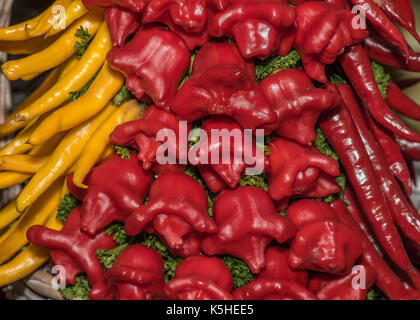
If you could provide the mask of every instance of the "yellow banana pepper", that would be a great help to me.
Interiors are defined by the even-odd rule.
[[[80,124],[89,119],[101,111],[120,89],[124,82],[124,76],[116,70],[111,69],[106,60],[104,65],[86,93],[78,99],[55,111],[42,122],[35,130],[29,138],[29,142],[33,145],[38,145],[46,141],[53,135],[61,131],[68,130]]]
[[[88,188],[82,182],[91,169],[99,159],[109,143],[109,136],[115,128],[118,125],[128,121],[138,119],[144,110],[144,105],[139,103],[135,100],[130,100],[115,111],[100,127],[93,135],[85,147],[75,169],[73,180],[76,186],[83,188]]]
[[[65,17],[61,17],[61,18],[65,18],[62,23],[62,25],[60,21],[58,24],[58,27],[54,28],[54,27],[50,28],[48,32],[46,33],[45,33],[44,37],[47,38],[61,31],[65,28],[84,15],[88,12],[88,10],[84,5],[82,1],[83,0],[75,0],[66,8],[65,13]]]
[[[45,49],[50,45],[57,40],[60,35],[61,34],[57,34],[53,36],[46,39],[42,36],[27,40],[16,41],[12,41],[0,40],[0,50],[9,54],[18,55],[27,55],[35,53]]]
[[[0,172],[0,190],[3,189],[22,183],[26,180],[32,176],[32,174],[17,172],[6,171],[4,172]]]
[[[22,22],[18,24],[0,28],[0,40],[15,41],[26,40],[31,38],[26,32],[26,30],[33,28],[46,12],[45,10],[44,12],[39,15],[38,16],[26,21]]]
[[[26,108],[20,111],[17,115],[17,120],[30,120],[37,116],[45,113],[53,109],[70,98],[70,93],[80,89],[93,77],[103,64],[106,58],[107,53],[112,47],[110,36],[106,23],[103,23],[86,51],[79,62],[72,71],[60,80],[38,99]]]
[[[20,154],[18,155],[12,155],[0,156],[0,170],[5,171],[10,171],[32,173],[36,173],[43,165],[46,161],[50,155],[34,155]]]
[[[17,218],[21,215],[20,214],[16,209],[16,198],[12,200],[1,210],[0,211],[0,229],[2,229],[6,227],[11,223]]]
[[[34,175],[18,196],[16,205],[19,212],[23,212],[35,202],[50,185],[51,185],[73,165],[79,157],[84,147],[92,135],[103,122],[115,111],[116,107],[112,105],[109,105],[94,118],[81,124],[70,131],[62,140],[43,167]]]
[[[54,67],[62,63],[75,53],[75,45],[78,40],[75,34],[78,28],[82,27],[88,30],[91,35],[95,34],[102,22],[103,18],[99,13],[91,12],[80,19],[62,34],[52,45],[41,51],[30,56],[18,60],[6,61],[1,67],[4,74],[10,80],[16,80],[21,78],[26,75],[37,73],[41,73]]]

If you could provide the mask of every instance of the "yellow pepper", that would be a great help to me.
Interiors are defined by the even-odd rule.
[[[58,81],[68,74],[69,71],[73,69],[79,60],[74,54],[70,59],[53,70],[47,77],[42,84],[19,105],[8,117],[4,123],[0,125],[0,136],[8,135],[26,126],[28,122],[26,121],[16,121],[16,116],[18,112],[26,108],[30,105],[40,97],[46,92]]]
[[[26,40],[32,38],[25,32],[29,29],[33,28],[37,23],[46,13],[48,9],[36,17],[18,24],[0,28],[0,40],[15,41]]]
[[[34,145],[38,145],[46,141],[53,135],[61,131],[68,130],[80,124],[94,116],[104,108],[120,89],[124,82],[124,76],[116,70],[111,69],[106,60],[104,65],[86,93],[78,99],[55,111],[40,124],[31,135],[29,139],[30,144]]]
[[[2,229],[6,227],[11,223],[17,218],[21,215],[20,214],[16,209],[16,199],[12,199],[1,211],[0,209],[0,229]]]
[[[47,188],[51,185],[73,165],[79,157],[84,147],[92,135],[103,122],[115,111],[116,107],[112,105],[109,105],[94,118],[81,124],[70,131],[62,140],[43,167],[34,175],[18,196],[16,205],[19,212],[23,212],[35,202]]]
[[[93,77],[103,64],[106,58],[107,53],[112,47],[110,36],[106,23],[103,23],[86,51],[79,62],[70,73],[64,77],[53,86],[38,99],[17,114],[17,120],[30,120],[37,116],[45,113],[55,108],[70,98],[70,93],[80,89]]]
[[[56,34],[69,26],[70,25],[75,21],[88,12],[88,10],[84,5],[82,1],[83,0],[75,0],[66,8],[65,13],[65,20],[63,20],[63,26],[59,23],[57,28],[52,27],[49,30],[44,36],[46,38]]]
[[[47,47],[57,40],[60,35],[58,34],[53,36],[46,39],[42,36],[27,40],[16,41],[12,41],[0,40],[0,50],[9,54],[18,55],[26,55],[35,53],[45,49]]]
[[[60,199],[61,188],[63,183],[63,178],[55,182],[34,204],[27,212],[23,213],[15,225],[13,225],[11,229],[13,229],[11,233],[7,235],[8,231],[0,237],[0,264],[4,262],[11,257],[28,242],[26,235],[27,230],[34,225],[43,225],[52,214],[56,214]]]
[[[80,19],[69,28],[51,45],[45,49],[39,52],[24,58],[5,62],[1,67],[4,74],[10,80],[16,80],[21,78],[26,75],[41,73],[54,67],[62,63],[69,58],[75,53],[75,45],[78,39],[75,34],[78,28],[82,27],[88,30],[91,35],[95,34],[102,22],[103,17],[99,14],[94,12],[91,12]]]
[[[18,155],[12,155],[0,156],[0,170],[5,171],[10,171],[32,173],[36,173],[43,165],[46,161],[50,155],[34,155],[20,154]]]
[[[44,12],[46,12],[31,29],[27,28],[26,33],[31,37],[35,37],[43,35],[51,29],[55,23],[59,24],[60,16],[66,12],[66,8],[71,4],[71,0],[57,0]],[[65,10],[59,10],[63,8]]]
[[[17,172],[6,171],[4,172],[0,172],[0,190],[3,189],[22,183],[26,180],[32,176],[32,174]]]
[[[43,144],[35,147],[27,154],[30,155],[49,155],[53,153],[53,152],[64,137],[67,133],[65,130],[64,132],[62,132],[58,133],[46,142]]]
[[[99,159],[109,143],[109,136],[115,128],[118,125],[128,121],[138,119],[144,110],[144,105],[139,103],[135,100],[130,100],[115,111],[100,127],[93,135],[85,147],[75,169],[73,180],[76,186],[83,188],[88,188],[82,182],[91,169]]]

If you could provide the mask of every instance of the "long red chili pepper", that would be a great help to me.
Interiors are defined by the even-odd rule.
[[[370,114],[365,109],[364,111],[365,117],[368,125],[376,139],[383,152],[386,161],[390,169],[393,174],[404,186],[407,193],[411,196],[412,190],[412,183],[411,174],[401,150],[400,147],[392,134],[387,130],[374,121]]]
[[[416,120],[420,120],[420,106],[414,101],[404,94],[396,84],[389,80],[389,85],[387,91],[387,97],[386,99],[391,108],[395,109],[400,113],[408,117]]]
[[[390,42],[394,44],[403,51],[406,57],[410,56],[408,46],[403,36],[397,27],[389,19],[381,9],[375,4],[373,0],[350,0],[353,4],[358,6],[364,11],[364,13],[374,29],[384,38],[389,40]]]
[[[406,12],[407,7],[403,7],[395,0],[380,0],[380,7],[387,16],[393,21],[405,29],[412,34],[415,39],[420,43],[420,38],[416,31],[414,16],[410,15],[414,12]]]
[[[340,56],[339,60],[343,69],[356,91],[359,97],[369,110],[376,121],[392,132],[411,141],[420,142],[420,136],[416,133],[404,125],[390,109],[385,101],[382,97],[377,84],[375,80],[371,65],[370,60],[365,51],[361,45],[355,45],[346,49],[345,53]]]
[[[345,170],[348,178],[356,193],[366,217],[370,224],[378,240],[393,261],[404,270],[408,270],[409,260],[406,254],[399,235],[398,231],[395,226],[385,200],[380,189],[375,173],[363,143],[349,113],[345,107],[341,104],[340,106],[321,115],[320,122],[320,127],[327,139],[338,155]],[[336,90],[335,85],[327,85],[327,89]]]
[[[394,179],[379,145],[370,131],[362,111],[357,102],[350,87],[345,84],[336,85],[342,97],[344,106],[349,112],[355,124],[370,159],[382,192],[387,202],[390,211],[394,220],[404,234],[418,244],[420,244],[420,216],[411,207],[398,184],[398,182]],[[403,248],[402,254],[406,254]],[[402,243],[401,239],[398,240]],[[403,268],[403,270],[408,270]]]
[[[396,136],[396,139],[402,152],[403,152],[404,156],[410,160],[416,161],[420,161],[420,143],[409,141],[400,137]]]
[[[375,249],[374,247],[367,237],[365,233],[359,226],[352,217],[348,209],[341,200],[337,200],[330,205],[335,209],[335,210],[341,221],[345,223],[350,227],[351,227],[361,240],[363,248],[362,257],[364,263],[375,271],[377,275],[376,280],[376,285],[386,294],[388,298],[398,300],[410,300],[414,298],[404,286],[401,281]]]
[[[394,45],[370,33],[370,35],[364,40],[364,44],[368,54],[371,58],[383,64],[400,69],[410,71],[416,72],[420,72],[420,53],[415,52],[409,47],[408,63],[405,63],[405,59],[399,49]]]

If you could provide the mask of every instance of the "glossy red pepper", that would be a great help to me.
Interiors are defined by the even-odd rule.
[[[215,221],[218,228],[217,234],[204,238],[201,243],[201,247],[203,252],[208,255],[229,254],[244,260],[248,265],[253,273],[258,273],[266,264],[264,253],[265,249],[270,242],[274,239],[279,243],[283,243],[292,237],[295,232],[295,228],[293,224],[290,220],[279,215],[273,203],[268,194],[261,188],[249,186],[246,186],[222,191],[216,198],[213,204],[213,212]]]
[[[379,185],[376,175],[357,129],[345,105],[341,104],[336,108],[321,115],[319,124],[328,141],[334,149],[340,159],[348,179],[358,198],[361,206],[378,240],[393,261],[403,269],[408,269],[409,261],[403,246],[397,229],[394,223],[390,212]],[[334,86],[330,85],[332,91]]]
[[[353,270],[350,274],[339,276],[322,273],[317,273],[311,277],[308,287],[316,296],[320,300],[366,300],[366,296],[369,289],[375,282],[376,275],[374,270],[364,265],[356,265],[353,267],[354,273]]]
[[[277,115],[277,120],[274,124],[264,125],[265,134],[270,134],[274,129],[280,136],[292,139],[302,144],[311,145],[316,138],[314,127],[320,113],[336,106],[339,102],[339,97],[336,93],[320,88],[315,88],[311,80],[304,71],[297,69],[289,69],[277,73],[260,81],[260,86]]]
[[[193,165],[199,165],[200,171],[204,172],[203,178],[206,184],[212,192],[217,192],[221,191],[218,177],[222,178],[223,182],[222,186],[226,185],[232,189],[239,183],[242,174],[247,167],[263,170],[269,167],[268,159],[261,150],[256,147],[254,138],[250,132],[247,138],[246,134],[235,120],[226,116],[214,116],[206,120],[200,128],[207,134],[208,139],[202,140],[190,150],[189,162]],[[220,135],[214,135],[214,132],[220,132]],[[202,167],[211,167],[205,169]]]
[[[293,195],[300,196],[306,196],[309,194],[313,197],[324,197],[328,195],[339,191],[338,186],[332,183],[328,184],[328,178],[325,176],[338,176],[340,173],[338,162],[334,159],[324,155],[314,147],[307,146],[303,146],[287,138],[278,138],[269,144],[269,155],[270,169],[268,173],[268,181],[269,187],[268,191],[272,199],[277,200],[282,200]],[[319,186],[319,178],[323,175],[323,180]]]
[[[94,235],[100,230],[107,226],[114,221],[119,221],[124,222],[131,213],[142,205],[144,198],[147,196],[152,178],[152,174],[144,170],[136,158],[135,153],[130,153],[130,159],[123,159],[118,155],[114,154],[99,165],[91,170],[84,180],[84,184],[88,186],[88,189],[83,189],[75,186],[73,182],[73,175],[70,175],[67,180],[67,184],[69,189],[79,200],[83,201],[81,208],[81,219],[80,226],[82,230],[90,235]]]
[[[87,8],[92,9],[100,7],[109,7],[115,5],[130,9],[131,11],[136,12],[141,12],[146,5],[147,0],[83,0],[83,3]]]
[[[127,89],[134,92],[137,98],[142,99],[144,95],[150,97],[157,106],[168,109],[176,93],[179,83],[189,66],[190,62],[190,54],[184,42],[180,38],[170,31],[165,30],[161,25],[150,24],[140,28],[135,35],[132,40],[121,48],[114,48],[109,51],[108,56],[109,64],[114,68],[122,72],[126,77],[126,83]]]
[[[383,64],[404,70],[416,72],[420,72],[420,53],[415,52],[408,46],[409,53],[408,57],[408,61],[409,62],[405,63],[406,59],[401,51],[396,46],[391,43],[387,42],[378,36],[370,33],[369,37],[365,38],[364,45],[368,54],[371,58]]]
[[[364,114],[367,121],[367,124],[374,136],[380,147],[383,153],[385,159],[391,171],[395,177],[397,179],[401,182],[404,187],[406,192],[411,196],[412,190],[412,183],[411,174],[400,148],[392,133],[391,133],[376,122],[374,121],[368,112],[365,110]]]
[[[189,50],[193,50],[198,46],[202,46],[209,41],[210,37],[207,30],[207,21],[218,11],[225,9],[227,5],[226,0],[200,0],[196,1],[182,0],[155,0],[149,2],[144,12],[143,19],[143,23],[160,22],[166,25],[172,31],[185,41]]]
[[[368,35],[366,30],[359,28],[355,28],[352,23],[355,16],[350,10],[340,9],[334,7],[326,3],[318,1],[308,1],[296,6],[297,18],[296,22],[297,26],[295,45],[301,56],[303,65],[308,76],[320,82],[326,82],[327,80],[324,69],[326,64],[332,64],[340,53],[347,47],[361,41]]]
[[[237,59],[234,46],[225,46],[214,49],[212,44],[200,50],[194,61],[193,74],[181,87],[171,105],[171,109],[183,120],[192,121],[211,115],[227,115],[232,117],[244,128],[248,129],[253,129],[267,123],[273,123],[276,119],[276,115],[270,106],[266,98],[258,85],[255,81],[255,73],[251,77],[249,65],[242,60]],[[223,59],[221,50],[226,52],[228,58]],[[210,57],[214,55],[214,59]]]
[[[376,30],[381,37],[396,45],[396,46],[402,50],[406,57],[406,62],[408,61],[409,51],[407,44],[404,37],[400,31],[397,27],[376,4],[374,0],[350,0],[353,5],[358,6],[363,10],[363,14],[370,23],[374,30]]]
[[[416,142],[409,141],[400,137],[396,136],[396,139],[401,150],[406,158],[410,159],[408,160],[420,161],[420,143]]]
[[[107,24],[114,47],[120,47],[124,46],[126,38],[134,33],[138,29],[140,25],[140,14],[135,12],[130,11],[129,9],[117,6],[107,7],[104,11],[105,19]]]
[[[149,170],[153,164],[164,164],[164,157],[172,156],[173,160],[183,160],[176,162],[187,163],[187,134],[192,125],[187,125],[184,133],[177,117],[172,112],[163,110],[151,104],[145,111],[141,119],[127,122],[116,127],[110,136],[110,140],[113,144],[121,146],[130,146],[138,151],[137,158],[142,161],[144,169]],[[168,137],[163,141],[157,141],[158,134]],[[168,149],[168,154],[165,153],[163,143],[170,147]]]
[[[293,268],[312,270],[317,271],[334,274],[349,274],[355,262],[360,256],[362,252],[362,246],[359,238],[347,225],[339,221],[335,211],[326,204],[320,201],[305,199],[292,203],[287,210],[289,219],[293,221],[297,227],[297,232],[291,243],[288,258],[289,265]]]
[[[309,290],[298,283],[297,282],[280,279],[268,278],[257,278],[246,285],[246,286],[235,289],[232,294],[235,300],[316,300],[316,298]]]
[[[262,269],[258,275],[258,278],[268,278],[281,279],[296,282],[305,287],[307,286],[308,282],[308,272],[305,270],[293,269],[289,266],[288,261],[289,249],[278,246],[269,246],[265,252],[266,266]]]
[[[390,107],[394,109],[400,113],[409,117],[416,120],[420,120],[420,106],[414,101],[402,92],[400,88],[393,82],[389,80],[389,83],[386,95],[386,99]]]
[[[419,293],[412,292],[406,289],[403,283],[393,271],[380,254],[375,248],[375,246],[371,241],[371,236],[363,221],[362,213],[357,208],[354,197],[353,197],[348,188],[346,188],[345,195],[346,200],[349,201],[349,211],[341,200],[334,201],[331,206],[333,207],[340,219],[342,221],[352,228],[361,240],[363,248],[362,253],[362,263],[374,270],[376,273],[376,277],[375,284],[386,294],[388,298],[398,300],[405,300],[418,299]]]
[[[71,211],[61,231],[52,230],[40,225],[35,225],[28,229],[27,234],[27,238],[33,245],[48,248],[51,253],[52,259],[55,265],[62,265],[65,269],[65,277],[66,283],[74,284],[76,276],[81,273],[86,272],[90,285],[94,285],[101,280],[103,273],[103,268],[96,254],[97,249],[111,250],[116,247],[112,236],[106,234],[104,229],[94,236],[90,236],[82,231],[80,227],[80,223],[81,211],[79,206]]]
[[[407,127],[390,109],[386,102],[382,97],[374,77],[370,60],[366,52],[361,45],[356,45],[347,49],[339,58],[340,63],[356,92],[358,96],[366,106],[375,120],[393,133],[412,141],[420,142],[420,136],[412,130]]]
[[[162,291],[164,286],[164,269],[163,260],[157,251],[139,244],[134,244],[124,249],[118,256],[112,267],[104,273],[102,280],[96,283],[89,293],[90,300],[151,300],[159,299],[163,297]]]
[[[231,6],[221,12],[217,13],[209,22],[209,32],[212,36],[217,37],[227,36],[234,39],[243,57],[248,58],[256,57],[261,58],[266,58],[274,54],[286,55],[290,50],[295,37],[294,24],[296,17],[295,9],[279,1],[264,2],[258,1],[234,1]]]
[[[167,283],[164,289],[164,294],[168,299],[185,300],[232,300],[231,292],[233,285],[232,276],[229,270],[221,260],[217,258],[200,255],[201,256],[194,256],[183,259],[176,268],[174,279]]]
[[[160,176],[153,182],[150,190],[148,203],[142,206],[137,210],[126,220],[125,229],[128,235],[135,235],[146,229],[149,232],[155,232],[164,238],[170,248],[180,250],[186,243],[189,247],[188,240],[198,241],[199,240],[187,236],[191,233],[213,233],[217,231],[216,225],[208,214],[208,199],[203,187],[197,181],[183,173],[171,173]]]

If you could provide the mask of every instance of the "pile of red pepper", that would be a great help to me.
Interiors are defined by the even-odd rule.
[[[420,120],[420,106],[405,96],[397,84],[390,81],[379,83],[375,76],[384,69],[379,63],[406,70],[420,72],[420,54],[412,51],[394,22],[416,36],[414,16],[408,0],[353,0],[306,1],[302,0],[83,0],[88,9],[103,8],[115,47],[108,54],[108,64],[125,75],[127,89],[149,105],[142,119],[119,125],[110,136],[112,143],[130,149],[124,157],[115,154],[93,169],[83,182],[89,189],[75,187],[72,176],[67,177],[69,190],[82,204],[71,211],[62,230],[56,231],[40,226],[31,227],[27,235],[32,244],[50,249],[53,262],[65,267],[67,283],[74,284],[78,275],[85,273],[91,287],[90,299],[302,299],[364,299],[374,284],[388,299],[420,299],[420,215],[410,201],[412,177],[406,160],[420,160],[420,136],[409,128],[393,113],[393,109],[411,118]],[[207,132],[216,129],[228,132],[263,129],[266,136],[265,151],[252,139],[239,146],[231,144],[231,162],[214,164],[209,161],[210,151],[223,149],[221,141],[206,141],[206,152],[197,147],[201,142],[189,146],[180,139],[179,121],[188,121],[188,132],[198,127]],[[175,159],[185,160],[188,149],[201,150],[187,163],[161,165],[155,159],[161,143],[156,136],[160,129],[170,129],[177,134],[171,142]],[[222,257],[232,256],[244,261],[252,274],[251,281],[237,285],[235,274]],[[251,152],[259,155],[264,174],[255,177],[244,175],[249,163],[232,161],[239,150],[245,160]],[[160,251],[146,245],[136,238],[152,233],[160,244]],[[104,269],[97,252],[117,252],[117,258]],[[115,223],[126,226],[122,243],[108,230]],[[168,255],[177,261],[168,280],[166,262]],[[368,27],[363,28],[363,18],[351,10],[356,4],[364,11]],[[339,183],[345,176],[348,184]]]

